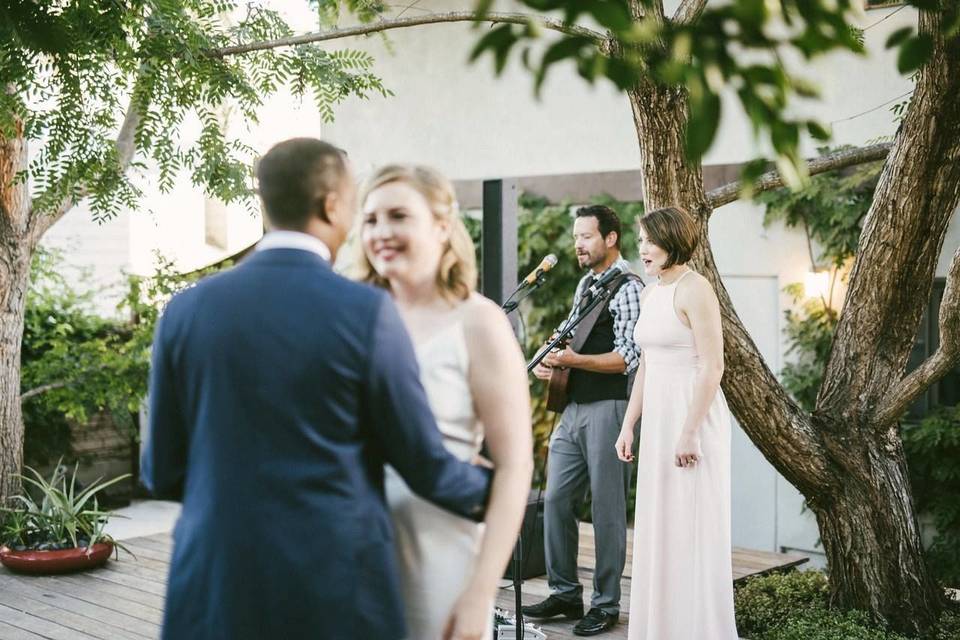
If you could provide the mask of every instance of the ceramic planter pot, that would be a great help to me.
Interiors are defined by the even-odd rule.
[[[33,550],[15,551],[5,546],[0,547],[0,563],[12,571],[20,573],[35,574],[54,574],[71,572],[94,568],[104,564],[109,558],[113,551],[113,544],[107,543],[98,543],[90,547],[56,550]]]

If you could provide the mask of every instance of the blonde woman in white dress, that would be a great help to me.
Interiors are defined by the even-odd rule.
[[[647,275],[656,276],[658,281],[644,289],[634,339],[643,354],[616,448],[619,459],[631,462],[635,422],[641,420],[638,460],[638,474],[628,638],[632,640],[736,640],[731,559],[730,484],[731,419],[720,385],[723,372],[723,343],[719,303],[710,282],[686,265],[698,242],[696,222],[685,211],[671,207],[650,212],[639,220],[640,255]]]
[[[447,638],[478,640],[492,637],[493,604],[499,581],[510,558],[522,520],[532,474],[532,443],[528,384],[523,357],[506,316],[496,304],[474,292],[477,278],[473,244],[458,213],[455,195],[449,181],[429,168],[410,166],[388,166],[378,170],[367,183],[361,201],[359,272],[361,279],[390,290],[415,346],[424,386],[448,450],[466,461],[476,457],[484,440],[495,470],[484,524],[480,525],[460,518],[413,495],[396,472],[386,469],[386,492],[393,519],[408,628],[407,638],[421,640]]]

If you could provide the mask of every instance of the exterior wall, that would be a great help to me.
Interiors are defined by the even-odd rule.
[[[575,200],[593,187],[624,189],[618,196],[640,197],[638,146],[627,99],[604,82],[589,87],[568,64],[552,70],[538,101],[532,94],[532,78],[514,58],[500,79],[494,76],[489,57],[471,65],[466,60],[480,33],[467,24],[445,24],[392,31],[385,35],[332,42],[328,47],[366,49],[377,61],[374,70],[394,93],[391,98],[350,99],[336,111],[337,121],[324,126],[309,105],[298,106],[286,95],[265,103],[260,124],[241,134],[260,153],[275,142],[296,135],[323,136],[347,149],[360,178],[378,166],[395,160],[435,165],[456,181],[465,207],[475,206],[477,179],[514,176],[538,185],[569,183]],[[210,206],[184,175],[170,195],[149,190],[142,211],[124,213],[101,226],[91,222],[89,214],[79,207],[50,231],[46,244],[71,247],[70,262],[94,266],[98,282],[108,282],[120,269],[149,274],[154,250],[159,250],[185,270],[201,267],[256,241],[263,222],[236,206],[226,211],[225,249],[207,245],[204,213]],[[718,265],[740,315],[773,370],[779,372],[786,356],[781,323],[790,301],[781,291],[786,284],[799,281],[810,267],[804,236],[779,225],[764,228],[762,208],[751,203],[736,202],[717,210],[710,225],[711,241]],[[915,9],[894,6],[865,12],[862,18],[868,55],[835,54],[802,66],[802,75],[818,81],[824,98],[798,105],[797,111],[832,125],[835,144],[864,144],[894,133],[897,125],[889,109],[909,91],[910,82],[895,71],[895,56],[882,47],[891,31],[916,21]],[[818,531],[799,494],[769,466],[739,429],[734,440],[734,540],[737,545],[770,550],[798,549],[816,556]],[[719,136],[704,162],[709,172],[753,158],[760,150],[737,103],[727,95]],[[422,0],[408,11],[433,12],[472,8],[470,0]],[[297,3],[280,3],[293,24],[305,30],[316,28],[311,14]],[[944,276],[950,256],[960,243],[960,223],[955,219],[946,241],[937,274]],[[497,10],[526,10],[509,1],[500,1]],[[196,124],[184,127],[184,139],[197,135]],[[815,156],[817,146],[806,139],[804,152]],[[105,313],[114,306],[104,299]],[[678,3],[667,1],[668,11]]]
[[[531,77],[514,58],[500,78],[494,77],[489,57],[469,66],[465,60],[480,35],[467,24],[447,24],[392,31],[387,35],[389,46],[376,37],[330,44],[367,50],[377,59],[376,71],[395,95],[388,100],[351,100],[337,112],[337,121],[323,130],[326,136],[348,150],[361,176],[376,166],[395,161],[424,163],[438,167],[456,181],[465,206],[476,206],[477,180],[508,176],[549,190],[569,179],[569,193],[576,199],[588,184],[611,185],[611,172],[627,172],[612,180],[622,192],[639,193],[639,184],[624,188],[623,175],[637,175],[639,155],[632,117],[626,99],[604,83],[589,87],[569,65],[551,70],[539,100],[533,98]],[[711,242],[721,274],[740,315],[773,370],[779,371],[786,357],[782,330],[783,312],[792,302],[781,291],[786,284],[800,281],[811,266],[804,236],[779,225],[764,228],[762,206],[737,201],[715,212],[710,229]],[[788,60],[804,77],[817,81],[823,99],[797,104],[796,111],[830,124],[835,137],[830,146],[866,144],[894,134],[897,124],[889,108],[904,99],[912,84],[896,72],[895,54],[883,48],[891,31],[916,21],[915,9],[895,6],[866,11],[859,21],[865,28],[866,55],[834,54],[815,61]],[[816,524],[798,492],[777,474],[738,428],[734,443],[734,542],[738,545],[771,550],[800,550],[813,556],[815,564],[822,564]],[[751,160],[762,150],[733,96],[726,96],[719,136],[705,159],[706,168]],[[960,223],[954,220],[937,273],[944,276],[949,259],[960,242]],[[419,11],[432,12],[466,9],[470,3],[441,0],[424,0],[416,4]],[[496,9],[528,11],[510,2],[497,2]],[[817,144],[805,139],[804,153],[817,156]],[[668,13],[679,3],[667,1]]]
[[[44,248],[55,250],[62,254],[64,262],[64,276],[71,285],[81,290],[94,290],[99,292],[95,298],[95,312],[108,317],[117,315],[117,305],[124,295],[122,271],[129,268],[131,256],[131,220],[129,215],[122,215],[98,223],[85,205],[81,204],[70,211],[46,233],[41,243]]]

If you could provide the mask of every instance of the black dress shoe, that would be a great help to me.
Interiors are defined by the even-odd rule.
[[[602,633],[612,628],[617,624],[619,616],[615,614],[608,613],[596,607],[590,609],[588,613],[573,627],[573,634],[580,636],[590,636]]]
[[[549,596],[547,599],[535,605],[525,606],[521,609],[523,616],[531,618],[544,619],[556,617],[561,615],[571,620],[583,618],[584,615],[582,602],[565,600],[555,596]]]

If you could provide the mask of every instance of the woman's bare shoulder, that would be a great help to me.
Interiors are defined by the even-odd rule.
[[[691,270],[691,272],[680,280],[677,290],[678,297],[681,304],[686,302],[685,306],[692,304],[716,304],[717,298],[716,293],[712,284],[707,278],[698,272]]]
[[[472,293],[469,298],[462,303],[459,310],[468,340],[475,338],[488,338],[492,336],[503,336],[505,330],[507,334],[512,335],[512,330],[504,312],[495,302],[477,293]]]

